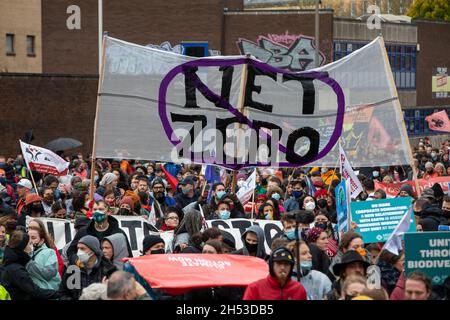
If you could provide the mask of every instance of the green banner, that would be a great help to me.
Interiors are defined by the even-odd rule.
[[[421,271],[428,275],[432,280],[433,284],[441,284],[450,274],[450,232],[445,231],[443,232],[428,232],[406,233],[404,238],[405,250],[405,271],[406,275],[413,271]]]

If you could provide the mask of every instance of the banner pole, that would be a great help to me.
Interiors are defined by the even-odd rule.
[[[331,188],[333,179],[336,175],[337,174],[335,174],[339,164],[340,158],[341,157],[338,157],[335,167],[333,174],[331,178],[331,179],[328,189],[328,193],[329,193]]]
[[[91,158],[90,186],[89,200],[94,200],[94,191],[95,183],[94,179],[95,173],[95,160],[97,136],[98,118],[101,91],[103,86],[104,76],[105,59],[106,49],[105,51],[106,43],[106,38],[107,34],[106,31],[103,35],[103,38],[101,64],[99,76],[98,91],[97,95],[96,110],[94,124],[93,140],[93,144]]]
[[[243,64],[242,75],[240,86],[240,89],[238,101],[238,109],[241,114],[244,114],[245,110],[245,90],[247,82],[248,70],[248,63]],[[242,124],[240,122],[238,125],[238,129],[236,147],[236,160],[238,159],[238,155],[240,150],[239,146],[240,136],[240,132],[242,128]],[[233,170],[233,176],[231,188],[231,192],[234,193],[236,192],[237,176],[237,170]],[[251,54],[246,54],[246,59],[250,59]]]
[[[256,183],[255,186],[255,190],[253,190],[252,199],[252,210],[251,217],[252,221],[254,219],[255,205],[255,199]]]
[[[392,89],[393,87],[395,97],[398,98],[393,102],[398,112],[401,117],[401,123],[405,138],[405,144],[408,149],[407,151],[410,163],[413,173],[413,180],[414,180],[418,197],[422,193],[420,192],[419,183],[417,179],[418,173],[414,165],[412,151],[407,132],[401,107],[397,90],[391,69],[389,69],[389,72],[387,72]],[[381,37],[382,52],[385,61],[385,65],[390,67],[390,63],[386,52],[384,39],[385,38]]]

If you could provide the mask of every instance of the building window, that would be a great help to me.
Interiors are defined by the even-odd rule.
[[[386,44],[386,50],[388,54],[389,60],[396,85],[398,89],[416,89],[416,55],[417,53],[415,45],[400,45]],[[334,50],[333,54],[334,62],[367,44],[366,42],[335,41],[334,44]],[[343,48],[347,50],[342,50]]]
[[[6,34],[6,54],[9,55],[15,55],[14,44],[15,46],[14,39],[15,41],[14,36],[15,38],[14,34]]]
[[[32,36],[28,35],[27,38],[27,55],[30,56],[34,57],[35,55],[35,36]]]

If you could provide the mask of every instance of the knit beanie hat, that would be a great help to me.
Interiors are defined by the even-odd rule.
[[[102,251],[101,249],[99,240],[95,237],[90,235],[86,235],[79,240],[79,243],[81,243],[85,245],[91,249],[97,257],[100,257],[102,255]]]

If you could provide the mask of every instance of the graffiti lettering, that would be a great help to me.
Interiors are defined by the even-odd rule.
[[[267,37],[261,36],[258,38],[256,43],[246,39],[239,39],[237,45],[241,54],[251,54],[265,63],[278,68],[288,69],[294,71],[302,71],[314,68],[315,52],[315,48],[313,44],[313,38],[302,35],[289,35],[287,31],[282,35],[269,34]],[[325,57],[323,53],[319,52],[320,65],[325,64]]]

